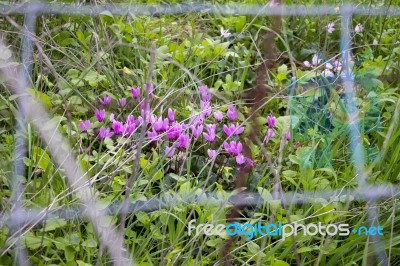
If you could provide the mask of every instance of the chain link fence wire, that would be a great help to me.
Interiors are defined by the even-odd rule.
[[[341,37],[340,53],[343,64],[343,73],[341,77],[345,96],[344,103],[348,118],[348,137],[358,186],[354,189],[342,189],[330,191],[296,192],[287,192],[283,196],[288,204],[299,204],[311,202],[313,198],[324,198],[331,201],[341,199],[348,201],[363,200],[368,202],[367,220],[370,226],[377,225],[376,200],[399,197],[400,186],[371,186],[366,183],[368,173],[365,168],[364,149],[362,144],[357,106],[354,101],[355,92],[354,74],[350,65],[351,56],[351,23],[353,15],[370,16],[400,16],[400,7],[367,7],[348,4],[340,6],[318,5],[306,7],[302,5],[285,5],[272,7],[268,5],[216,5],[196,3],[190,4],[151,5],[141,4],[130,5],[120,4],[103,4],[99,5],[48,3],[37,2],[20,4],[0,4],[0,16],[24,15],[24,26],[21,56],[22,68],[8,66],[1,69],[3,75],[7,77],[10,90],[24,96],[19,99],[19,115],[16,119],[14,153],[14,164],[12,180],[12,205],[10,213],[0,215],[0,227],[7,226],[11,227],[11,235],[8,240],[10,249],[14,245],[17,265],[29,265],[28,256],[21,243],[21,233],[31,225],[43,223],[50,217],[72,219],[78,216],[86,216],[93,224],[101,242],[107,249],[115,265],[135,265],[128,257],[129,251],[124,247],[122,234],[105,222],[105,216],[119,214],[124,203],[116,202],[108,206],[102,206],[95,195],[95,191],[83,177],[87,176],[80,168],[74,158],[72,149],[54,126],[47,130],[40,125],[50,124],[50,118],[43,107],[25,92],[30,83],[30,75],[32,67],[33,39],[29,36],[34,36],[36,17],[43,15],[98,16],[104,14],[142,16],[200,13],[226,16],[235,15],[258,16],[314,16],[331,15],[338,16],[341,21]],[[76,195],[82,201],[82,207],[74,209],[70,207],[66,210],[62,208],[28,209],[21,207],[21,200],[24,190],[22,179],[24,172],[24,164],[23,159],[26,154],[25,123],[30,120],[36,127],[47,144],[54,159],[60,167],[64,169],[70,185]],[[178,197],[172,195],[162,196],[139,203],[131,202],[125,211],[132,214],[141,211],[149,212],[182,204],[196,204],[205,206],[235,204],[242,204],[246,206],[258,206],[266,202],[256,193],[247,193],[245,202],[236,202],[213,194]],[[377,260],[384,265],[389,264],[380,235],[375,235],[372,242],[375,246]],[[295,109],[296,101],[289,99],[289,108]],[[1,43],[0,50],[7,49],[6,45]],[[3,66],[11,62],[3,61]],[[294,80],[290,87],[298,81]]]

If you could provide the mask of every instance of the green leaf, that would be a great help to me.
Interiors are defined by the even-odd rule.
[[[144,225],[149,225],[151,223],[151,219],[150,219],[149,215],[148,215],[144,212],[138,212],[136,215],[137,219]]]
[[[78,30],[76,33],[77,38],[83,45],[87,46],[87,45],[86,41],[85,36],[82,32]]]
[[[241,32],[245,26],[246,24],[246,16],[239,16],[235,18],[235,31],[237,32]]]
[[[91,87],[95,87],[100,82],[106,80],[105,76],[103,75],[101,75],[95,71],[91,70],[89,70],[83,78],[84,80],[88,82]]]
[[[276,119],[276,128],[278,129],[278,133],[282,134],[286,132],[290,131],[291,127],[294,128],[298,125],[299,121],[299,118],[296,116],[292,115],[290,116],[281,116]]]
[[[290,266],[289,264],[284,261],[280,260],[275,260],[272,265],[275,266]]]
[[[182,182],[186,180],[186,178],[182,176],[177,175],[173,173],[168,174],[171,176],[169,177],[171,177],[179,182]]]
[[[24,236],[24,243],[25,247],[32,250],[37,249],[41,247],[48,247],[51,245],[51,241],[46,237],[38,236],[31,232],[27,232]]]
[[[207,241],[206,244],[208,246],[212,247],[216,247],[220,245],[222,241],[222,240],[218,238],[216,239],[212,239]]]
[[[163,169],[162,171],[161,169],[157,171],[154,176],[154,180],[157,181],[163,178],[164,174]]]
[[[46,151],[45,152],[42,148],[35,146],[33,147],[32,148],[32,159],[38,167],[39,167],[43,170],[46,170],[49,165],[51,162],[50,156],[48,155]]]
[[[44,230],[45,232],[52,231],[59,228],[63,227],[68,223],[65,220],[61,219],[52,219],[47,221]]]
[[[260,246],[258,245],[254,242],[251,241],[247,243],[247,245],[248,249],[251,254],[258,254],[260,250]],[[262,253],[263,252],[259,253],[262,254]]]
[[[44,105],[47,109],[51,109],[52,107],[52,102],[50,97],[46,94],[40,91],[34,89],[28,88],[27,91],[30,94],[38,101],[44,104]]]
[[[292,170],[286,170],[282,172],[283,176],[288,178],[292,178],[296,176],[297,174],[297,172]]]
[[[86,263],[85,262],[80,260],[76,260],[76,262],[78,265],[79,266],[92,266],[92,264]]]
[[[273,200],[273,198],[271,194],[267,189],[262,187],[258,187],[257,189],[259,194],[260,194],[264,201],[269,202]]]
[[[278,68],[278,73],[281,74],[285,74],[285,77],[288,72],[288,69],[286,65],[284,64],[279,67]]]
[[[300,147],[296,152],[297,161],[298,161],[300,168],[312,168],[313,166],[313,157],[315,150],[312,149],[308,147]]]
[[[84,247],[95,248],[97,247],[97,242],[93,239],[90,239],[83,241],[81,245]]]

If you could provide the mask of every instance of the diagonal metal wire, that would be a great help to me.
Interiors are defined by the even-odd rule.
[[[1,58],[0,62],[3,67],[0,70],[9,86],[14,93],[20,95],[18,100],[20,111],[26,119],[30,120],[34,124],[37,129],[39,134],[47,146],[54,159],[59,166],[65,169],[65,173],[70,186],[74,190],[77,197],[83,204],[82,209],[85,216],[89,218],[102,244],[106,247],[110,254],[115,265],[131,265],[134,263],[128,258],[128,253],[124,247],[123,242],[123,238],[108,222],[100,208],[98,199],[93,188],[89,186],[85,179],[86,176],[77,163],[71,148],[58,131],[43,107],[27,92],[26,78],[24,77],[25,71],[12,64],[14,60]],[[0,41],[0,51],[9,49]],[[25,259],[21,254],[18,258]]]
[[[361,139],[361,130],[359,124],[358,109],[355,100],[355,96],[354,76],[350,62],[352,61],[351,46],[351,26],[352,16],[354,11],[348,6],[344,6],[341,12],[341,51],[343,68],[342,79],[345,94],[344,105],[346,108],[348,119],[349,140],[351,152],[358,188],[365,188],[367,176],[366,175],[364,155],[364,148]],[[377,235],[371,237],[377,261],[380,265],[388,265],[388,259],[385,253],[384,245],[381,236],[377,234]],[[374,206],[376,201],[374,200],[369,200],[367,208],[367,221],[370,226],[377,226],[377,208]]]
[[[24,193],[23,178],[25,170],[23,159],[26,154],[26,142],[25,131],[26,127],[25,114],[18,108],[18,115],[16,119],[16,124],[15,129],[16,131],[14,145],[14,165],[12,181],[12,197],[13,205],[10,212],[13,218],[14,214],[20,211],[22,207],[22,200]],[[29,34],[34,32],[36,17],[36,13],[30,12],[25,14],[24,24],[25,24],[23,35],[22,50],[22,64],[25,73],[23,76],[25,86],[31,83],[27,78],[30,77],[33,47],[31,40],[28,36]],[[15,250],[17,265],[29,265],[27,253],[22,244],[21,234],[17,233],[15,237],[19,243]],[[14,223],[10,224],[11,232],[18,232],[19,227]]]

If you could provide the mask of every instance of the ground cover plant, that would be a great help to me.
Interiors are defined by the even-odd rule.
[[[31,61],[29,94],[47,109],[54,124],[71,146],[77,161],[102,204],[109,224],[122,235],[130,257],[139,265],[375,265],[400,265],[399,208],[396,196],[369,201],[352,192],[361,182],[353,154],[348,113],[357,115],[359,129],[362,157],[366,175],[365,184],[396,186],[400,180],[399,81],[399,19],[395,17],[354,16],[350,24],[352,48],[347,58],[340,53],[340,19],[336,16],[285,17],[227,16],[198,13],[144,16],[117,16],[106,12],[96,16],[42,15],[38,17],[32,40],[34,53]],[[11,265],[16,259],[15,253],[19,245],[24,248],[31,265],[106,265],[114,263],[104,244],[99,239],[94,226],[82,216],[79,199],[68,182],[66,171],[58,166],[34,122],[30,121],[23,127],[27,150],[24,156],[22,208],[47,209],[46,219],[21,225],[19,239],[5,218],[0,222],[0,265]],[[9,77],[0,74],[0,203],[1,218],[13,210],[12,197],[14,152],[20,95],[9,88]],[[248,229],[240,237],[204,230],[188,232],[191,220],[194,225],[239,223],[252,225],[273,223],[292,224],[348,224],[352,229],[375,224],[384,229],[380,239],[368,233],[299,235],[287,237],[251,235]],[[8,47],[0,52],[0,58],[18,65],[22,47],[23,15],[5,15],[0,18],[2,42]],[[354,80],[355,93],[349,100],[344,87],[344,60],[348,59]],[[391,1],[353,2],[370,7],[395,7]],[[230,2],[220,0],[212,4],[266,4],[261,1]],[[318,1],[284,1],[285,4],[317,5]],[[328,1],[339,9],[341,1]],[[172,4],[152,0],[151,4]],[[370,188],[370,195],[381,192]],[[337,194],[328,194],[333,190],[344,191]],[[278,5],[273,1],[265,7]]]

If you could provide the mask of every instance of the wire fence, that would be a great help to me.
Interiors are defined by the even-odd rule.
[[[95,227],[100,240],[106,247],[116,265],[134,265],[133,261],[129,259],[127,249],[123,245],[123,236],[110,225],[105,223],[105,216],[118,214],[123,210],[129,213],[141,211],[149,212],[182,204],[216,205],[241,204],[248,206],[257,206],[266,202],[256,193],[245,194],[246,202],[236,202],[231,198],[222,198],[214,194],[182,196],[168,195],[151,199],[146,202],[131,202],[126,210],[122,208],[123,202],[116,202],[109,206],[102,206],[95,195],[95,191],[88,181],[87,175],[76,162],[72,149],[54,126],[46,129],[40,125],[50,124],[50,117],[42,106],[26,93],[29,83],[32,66],[33,38],[37,16],[55,14],[78,16],[97,16],[107,14],[122,16],[126,15],[143,16],[197,13],[225,15],[272,16],[314,16],[331,15],[338,16],[341,21],[341,42],[340,49],[343,65],[342,81],[346,97],[345,101],[348,112],[349,139],[358,187],[352,190],[344,189],[331,191],[289,192],[284,194],[285,201],[291,204],[309,202],[314,198],[324,198],[331,201],[344,198],[348,201],[365,200],[369,205],[367,214],[370,225],[376,224],[376,208],[372,208],[377,200],[398,197],[400,190],[400,186],[369,186],[366,181],[368,173],[365,167],[357,107],[353,101],[355,93],[354,76],[349,62],[351,58],[351,23],[353,15],[372,16],[400,16],[400,7],[373,7],[357,6],[349,4],[340,6],[321,5],[308,7],[301,5],[280,6],[260,5],[226,5],[194,4],[149,5],[139,4],[132,5],[118,4],[87,5],[51,3],[25,3],[23,4],[0,4],[0,15],[4,17],[11,15],[24,15],[24,27],[21,58],[23,70],[11,65],[1,69],[3,75],[14,78],[10,85],[11,90],[25,96],[19,98],[19,116],[15,127],[14,164],[12,182],[12,207],[10,213],[0,216],[0,227],[9,226],[12,230],[10,241],[16,244],[15,252],[18,265],[29,265],[27,253],[19,242],[24,228],[40,223],[51,217],[59,217],[70,219],[80,216],[87,216]],[[26,209],[22,207],[21,201],[24,189],[21,178],[24,174],[24,158],[26,154],[25,123],[29,120],[36,125],[42,138],[46,142],[53,157],[60,167],[65,169],[71,187],[82,202],[82,207],[75,209],[52,208],[52,205],[44,209]],[[382,241],[377,234],[374,245],[378,245],[376,254],[378,261],[388,266],[388,258],[382,248]],[[0,50],[7,49],[6,44],[1,44]]]

